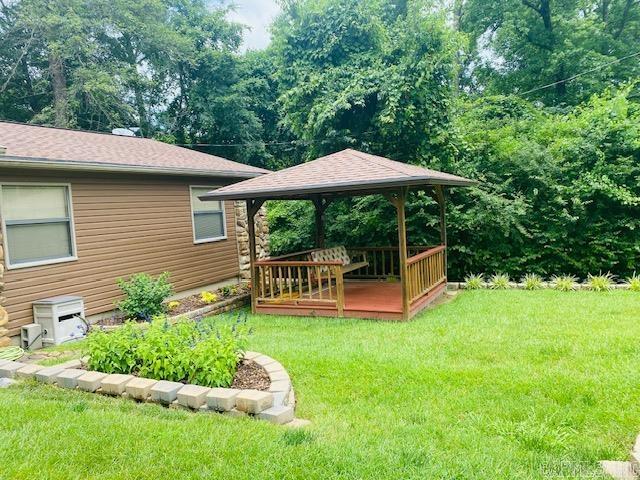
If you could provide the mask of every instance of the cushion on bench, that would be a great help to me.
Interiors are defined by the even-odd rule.
[[[312,261],[319,262],[334,261],[338,261],[342,262],[343,266],[349,265],[351,262],[351,260],[344,245],[336,247],[314,251],[310,254]]]

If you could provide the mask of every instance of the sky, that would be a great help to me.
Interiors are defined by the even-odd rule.
[[[257,50],[266,48],[270,41],[270,36],[268,28],[273,19],[280,10],[275,0],[235,0],[232,2],[236,7],[236,11],[229,15],[230,19],[249,26],[251,30],[245,32],[245,36],[243,49]]]

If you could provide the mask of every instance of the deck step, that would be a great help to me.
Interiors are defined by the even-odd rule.
[[[632,463],[633,462],[615,461],[601,461],[600,464],[605,474],[606,474],[617,480],[638,480],[638,476],[636,475],[636,471]]]

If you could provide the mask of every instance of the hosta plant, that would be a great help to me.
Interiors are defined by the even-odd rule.
[[[630,277],[628,277],[625,284],[630,291],[639,292],[640,292],[640,277],[637,273],[633,272],[635,273]]]
[[[465,279],[465,283],[464,287],[468,290],[472,290],[481,289],[484,285],[484,278],[483,274],[469,274]]]
[[[507,289],[509,286],[510,278],[508,274],[497,273],[490,277],[489,284],[490,288],[495,289]]]
[[[614,280],[612,274],[608,273],[604,274],[600,273],[601,274],[595,275],[589,274],[587,280],[587,285],[590,290],[599,292],[608,291],[612,289],[614,284]]]
[[[543,288],[543,278],[533,272],[532,274],[527,274],[523,277],[522,282],[524,290],[537,290]]]
[[[573,291],[577,289],[577,277],[570,275],[562,275],[558,276],[554,276],[551,283],[554,289],[565,292],[569,291]]]

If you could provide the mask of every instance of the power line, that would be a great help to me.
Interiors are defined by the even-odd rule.
[[[295,146],[303,144],[308,144],[312,142],[292,140],[287,142],[267,142],[259,141],[243,143],[231,144],[196,143],[178,144],[173,144],[177,146],[188,147],[242,147],[256,145],[288,145]]]
[[[575,79],[585,75],[602,69],[606,67],[620,62],[633,57],[640,55],[640,51],[635,53],[624,56],[616,59],[612,61],[585,71],[574,75],[566,79],[560,80],[549,84],[534,88],[525,92],[519,95],[525,95],[541,90],[552,87],[559,84],[569,82]]]

